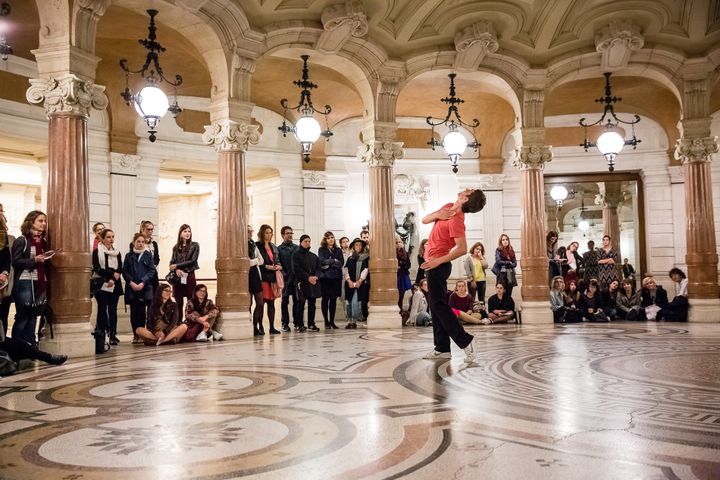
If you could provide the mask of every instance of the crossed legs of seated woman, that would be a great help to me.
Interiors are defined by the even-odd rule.
[[[135,334],[147,345],[160,345],[166,343],[177,343],[187,330],[187,325],[179,323],[179,315],[176,303],[171,298],[172,294],[172,290],[168,284],[160,284],[154,296],[153,300],[145,327],[136,328]]]

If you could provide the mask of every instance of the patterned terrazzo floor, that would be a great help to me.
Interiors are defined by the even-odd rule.
[[[61,367],[40,367],[0,380],[0,479],[224,479],[250,476],[260,479],[720,479],[720,325],[634,323],[597,325],[475,327],[468,330],[477,335],[478,361],[469,367],[462,362],[462,352],[454,349],[451,361],[427,361],[420,357],[431,348],[431,329],[407,328],[401,331],[339,331],[268,336],[255,340],[159,347],[132,346],[125,342],[106,356],[95,359],[70,361]]]

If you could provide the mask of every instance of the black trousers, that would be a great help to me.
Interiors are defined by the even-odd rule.
[[[281,304],[281,322],[283,326],[288,326],[292,317],[293,324],[297,325],[298,321],[298,310],[302,311],[302,306],[298,300],[293,288],[287,289],[288,293],[283,293]],[[292,314],[289,307],[291,296],[292,298]]]
[[[450,352],[450,338],[461,348],[465,348],[472,342],[473,336],[467,333],[461,325],[457,317],[448,304],[447,281],[451,273],[452,265],[448,262],[426,272],[429,290],[431,315],[433,323],[433,333],[435,349],[438,352]]]
[[[2,323],[2,327],[4,334],[7,334],[9,314],[10,307],[13,302],[12,296],[3,297],[0,301],[0,322]]]
[[[99,291],[94,295],[98,304],[98,309],[96,323],[96,329],[98,330],[107,332],[112,335],[117,334],[117,306],[119,298],[119,295],[114,292]]]
[[[140,327],[145,327],[147,318],[147,311],[150,305],[150,301],[144,300],[139,300],[135,299],[130,304],[130,316],[131,326],[134,336],[136,331]]]
[[[299,314],[295,322],[295,326],[304,326],[303,316],[305,304],[307,304],[308,319],[307,323],[308,327],[316,326],[315,322],[316,302],[317,298],[307,298],[302,300],[302,303],[299,303]]]
[[[41,351],[36,347],[22,340],[7,337],[4,342],[0,342],[0,350],[5,351],[12,360],[16,362],[23,359],[38,359],[45,362],[49,361],[51,357],[51,354]]]

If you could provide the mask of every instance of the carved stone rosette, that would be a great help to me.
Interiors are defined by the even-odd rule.
[[[223,121],[205,127],[205,132],[202,137],[204,143],[214,147],[217,152],[238,150],[243,152],[247,151],[249,145],[256,145],[260,142],[259,126],[243,122]]]
[[[717,153],[719,149],[718,139],[717,135],[712,137],[694,138],[682,138],[677,141],[675,152],[675,158],[683,163],[696,163],[709,162],[712,154]]]
[[[30,79],[31,86],[25,94],[29,103],[36,104],[42,103],[48,116],[60,113],[67,113],[87,117],[91,108],[102,111],[108,106],[108,99],[104,92],[106,87],[97,85],[88,80],[83,80],[71,73],[60,78],[36,79]]]
[[[364,146],[359,148],[358,157],[363,162],[368,163],[369,167],[393,167],[396,159],[404,158],[404,151],[402,147],[403,142],[381,141],[371,141]]]
[[[551,146],[520,146],[516,148],[515,157],[513,160],[513,166],[522,170],[529,169],[544,169],[544,164],[551,161],[553,156]]]

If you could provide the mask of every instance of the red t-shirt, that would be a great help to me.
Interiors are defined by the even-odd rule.
[[[458,210],[451,218],[445,221],[436,221],[431,231],[426,248],[426,258],[435,258],[443,256],[449,253],[456,244],[454,239],[457,238],[465,237],[464,211]],[[454,203],[448,203],[441,208],[452,208]]]

